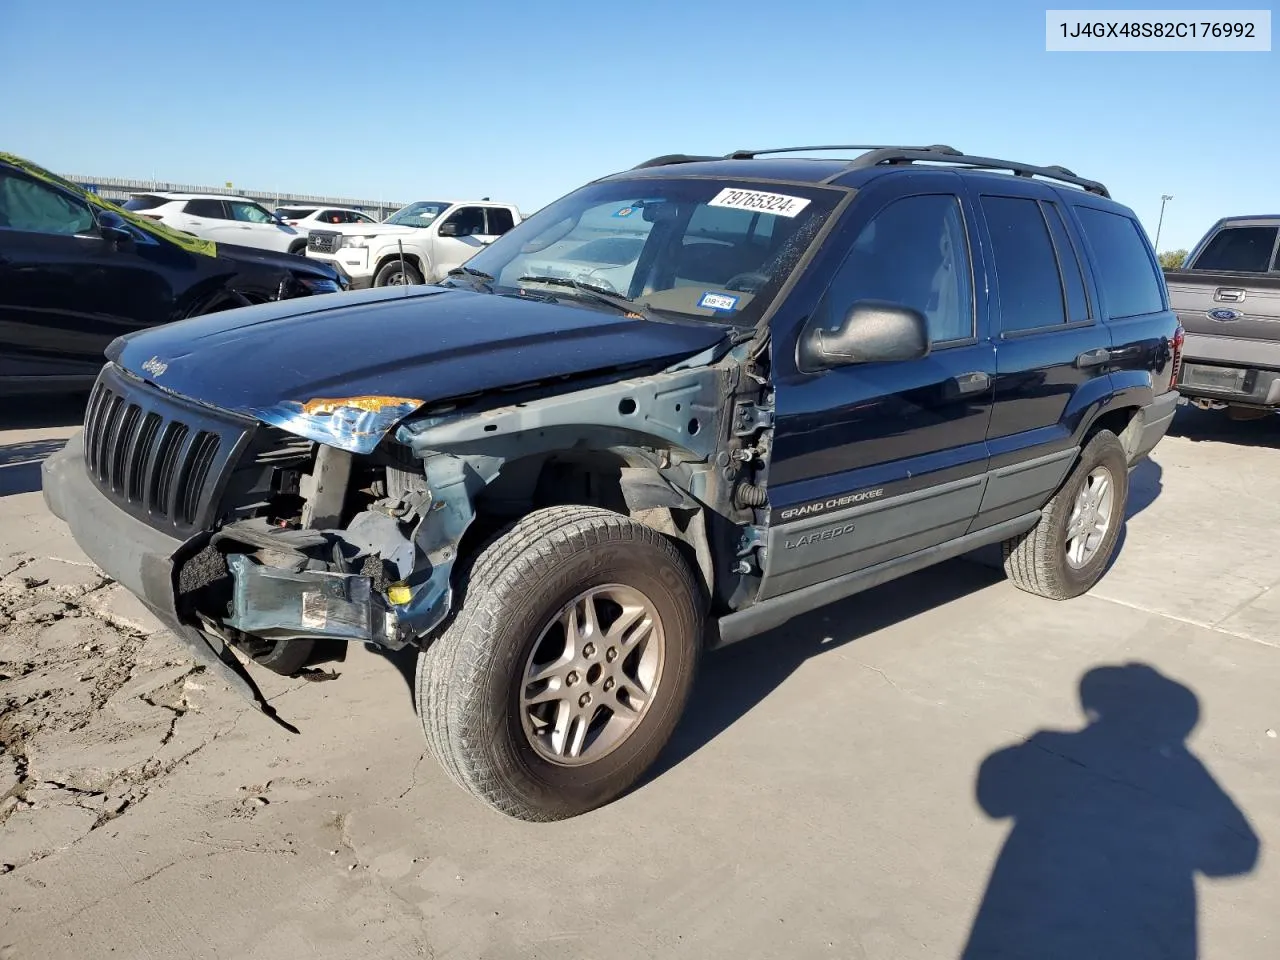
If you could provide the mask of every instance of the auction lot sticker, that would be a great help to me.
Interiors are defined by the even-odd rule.
[[[810,203],[809,199],[781,194],[734,188],[725,188],[709,202],[708,206],[744,210],[788,217],[794,217]]]

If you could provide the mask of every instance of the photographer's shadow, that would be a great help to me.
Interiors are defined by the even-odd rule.
[[[1196,694],[1143,663],[1093,668],[1080,681],[1080,702],[1089,722],[1079,731],[1039,731],[1024,742],[989,755],[979,770],[976,799],[989,817],[1013,819],[1013,826],[994,868],[963,955],[966,960],[1021,957],[1114,960],[1154,957],[1190,960],[1198,955],[1196,875],[1223,877],[1250,873],[1257,862],[1260,844],[1246,817],[1184,743],[1200,717]]]

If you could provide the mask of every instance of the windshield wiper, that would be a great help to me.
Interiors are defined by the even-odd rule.
[[[495,278],[491,275],[473,267],[462,265],[448,271],[448,276],[462,276],[473,281],[472,288],[485,293],[492,293],[493,291],[490,285]]]
[[[587,299],[604,304],[624,313],[641,317],[645,319],[654,319],[646,305],[573,278],[541,276],[522,276],[516,281],[520,283],[539,283],[549,285],[570,287]]]

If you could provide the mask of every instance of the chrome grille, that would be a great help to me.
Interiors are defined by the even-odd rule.
[[[117,504],[152,525],[179,535],[204,528],[210,521],[227,473],[248,434],[249,425],[230,415],[219,417],[204,408],[183,402],[141,382],[134,382],[109,365],[96,382],[87,410],[84,429],[86,466],[97,486]]]

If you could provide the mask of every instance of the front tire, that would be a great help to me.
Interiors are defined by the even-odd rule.
[[[1030,531],[1003,542],[1004,567],[1008,578],[1020,589],[1050,599],[1062,600],[1079,596],[1093,587],[1105,571],[1113,557],[1126,514],[1129,475],[1126,451],[1114,433],[1101,429],[1088,441],[1070,475],[1042,511],[1040,519]]]
[[[374,279],[374,286],[379,287],[394,285],[412,284],[416,285],[424,282],[421,272],[407,259],[402,263],[398,257],[381,266]]]
[[[598,508],[556,507],[533,512],[496,539],[478,556],[467,577],[460,611],[446,631],[418,656],[417,701],[429,749],[459,785],[504,814],[523,820],[550,821],[578,815],[612,801],[632,786],[667,744],[688,699],[701,647],[702,598],[688,565],[669,539],[625,516]]]

